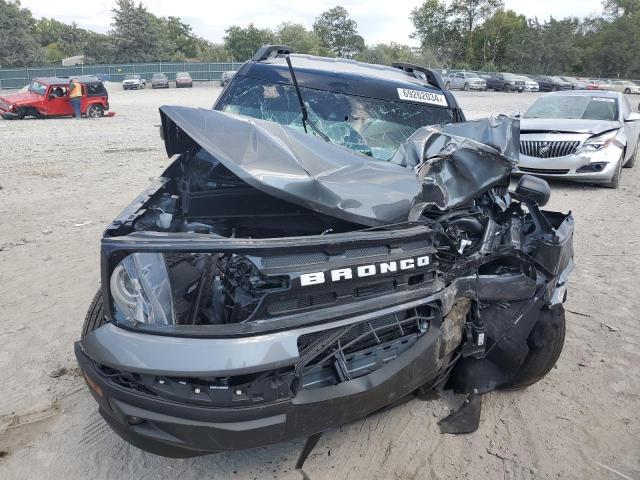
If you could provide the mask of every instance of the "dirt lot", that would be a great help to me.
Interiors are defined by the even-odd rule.
[[[169,163],[158,135],[158,106],[171,103],[209,108],[220,90],[208,84],[189,90],[152,90],[124,92],[112,84],[110,101],[116,117],[93,120],[0,121],[0,419],[0,478],[15,479],[65,478],[69,479],[176,478],[300,479],[292,467],[303,442],[292,442],[266,448],[185,460],[171,460],[147,454],[123,442],[104,425],[77,369],[72,347],[79,334],[86,308],[99,283],[99,240],[103,227]],[[524,392],[492,393],[485,397],[480,429],[470,436],[439,435],[437,421],[448,412],[446,401],[412,402],[325,434],[305,467],[314,480],[321,479],[640,479],[640,334],[638,328],[640,273],[639,220],[640,166],[624,172],[618,191],[554,182],[551,208],[573,211],[577,220],[575,270],[568,302],[568,331],[564,351],[556,368],[542,381]],[[455,93],[470,118],[525,109],[537,94],[471,93]]]

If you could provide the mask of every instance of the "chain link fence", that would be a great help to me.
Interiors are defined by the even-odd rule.
[[[157,62],[153,63],[116,64],[106,65],[81,65],[68,67],[58,66],[49,66],[29,68],[9,69],[0,69],[0,89],[15,89],[25,87],[34,77],[67,77],[85,75],[96,75],[105,80],[116,82],[121,82],[126,74],[139,74],[149,82],[153,73],[165,73],[170,80],[174,80],[177,72],[189,72],[194,81],[218,81],[223,71],[237,70],[243,62],[176,63]]]

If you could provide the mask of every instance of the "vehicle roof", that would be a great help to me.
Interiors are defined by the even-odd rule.
[[[607,90],[569,90],[565,91],[549,92],[543,96],[587,96],[594,97],[615,98],[619,98],[620,94],[619,92]]]
[[[300,86],[356,95],[393,100],[399,100],[397,88],[403,88],[431,92],[443,92],[438,88],[428,83],[426,79],[416,77],[398,68],[360,62],[354,60],[338,58],[330,58],[301,54],[291,54],[290,59]],[[292,84],[291,76],[284,56],[277,56],[259,61],[251,60],[247,62],[238,70],[237,75],[284,83]]]
[[[76,78],[81,83],[85,84],[98,83],[103,83],[98,77],[90,75],[79,76],[59,77],[36,77],[32,79],[35,80],[43,84],[47,85],[64,84],[68,84],[72,78]]]

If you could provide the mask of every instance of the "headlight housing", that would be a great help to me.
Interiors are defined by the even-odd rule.
[[[600,150],[612,144],[622,147],[623,146],[616,139],[619,130],[613,130],[590,138],[584,142],[580,148],[578,153],[591,152]]]
[[[164,257],[159,253],[133,253],[124,258],[115,268],[110,278],[110,289],[115,309],[114,314],[120,319],[135,323],[165,325],[174,324],[174,305],[168,272]]]

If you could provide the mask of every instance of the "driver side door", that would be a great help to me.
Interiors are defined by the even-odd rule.
[[[44,103],[47,116],[69,116],[74,114],[72,106],[69,97],[69,89],[68,85],[53,85],[49,87],[46,95],[46,99]]]

